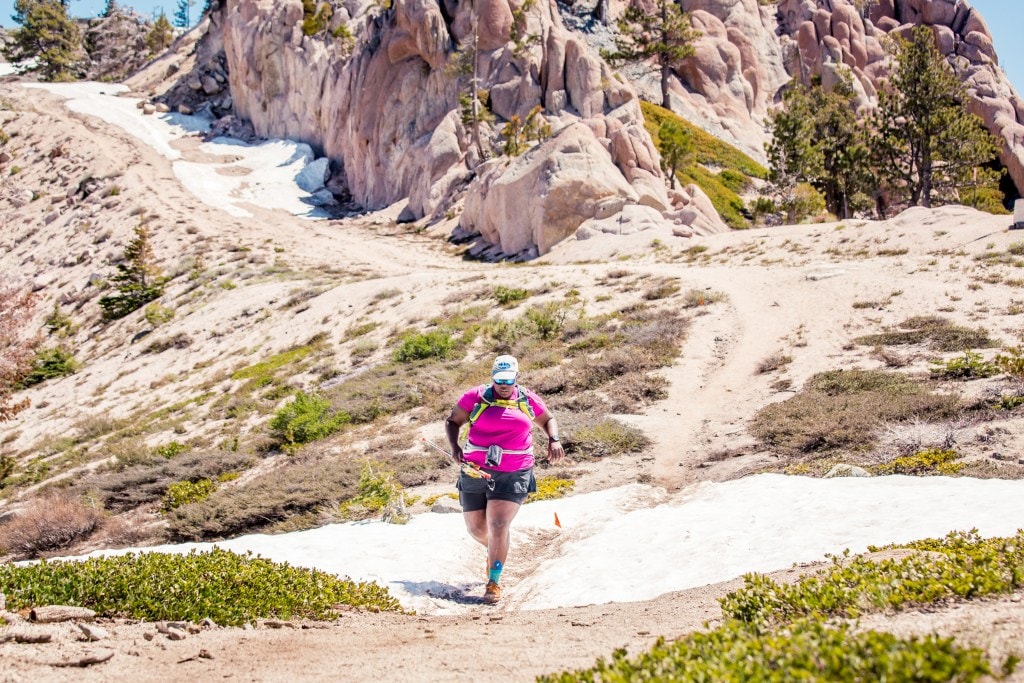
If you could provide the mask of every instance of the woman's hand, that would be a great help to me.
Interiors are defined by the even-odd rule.
[[[561,443],[557,441],[549,441],[547,460],[553,464],[557,464],[563,461],[565,456],[564,449]]]
[[[461,465],[464,461],[464,454],[463,449],[458,445],[454,445],[452,451],[452,458],[456,465]]]

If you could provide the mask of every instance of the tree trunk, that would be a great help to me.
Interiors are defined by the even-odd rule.
[[[930,209],[930,201],[933,181],[932,174],[932,160],[930,154],[926,153],[922,156],[921,173],[921,187],[920,206]]]
[[[664,61],[661,66],[661,83],[662,101],[661,106],[666,109],[671,110],[669,98],[669,88],[670,66]]]

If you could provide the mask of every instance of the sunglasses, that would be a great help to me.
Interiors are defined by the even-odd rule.
[[[511,386],[516,383],[516,379],[510,379],[504,380],[494,379],[493,382],[495,384],[505,386]]]

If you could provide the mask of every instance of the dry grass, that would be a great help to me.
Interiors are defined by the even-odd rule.
[[[214,479],[228,472],[241,472],[253,465],[253,457],[239,453],[218,451],[196,451],[180,455],[169,460],[152,456],[120,471],[99,472],[84,479],[75,488],[98,498],[107,510],[126,511],[161,499],[171,484],[182,480],[206,478]]]
[[[933,350],[943,352],[952,352],[997,346],[997,342],[991,339],[983,328],[972,329],[955,325],[945,318],[930,315],[913,317],[899,324],[896,329],[891,329],[879,334],[863,336],[854,340],[857,344],[871,346],[926,345]]]
[[[863,453],[875,444],[875,435],[882,424],[918,421],[929,422],[948,419],[958,414],[962,405],[957,397],[931,392],[928,387],[900,374],[877,371],[850,370],[821,373],[812,377],[802,391],[786,401],[770,405],[758,412],[751,421],[750,432],[769,448],[790,458],[819,457],[840,451],[848,453]]]
[[[792,357],[780,352],[776,352],[761,360],[757,367],[757,374],[765,374],[773,372],[786,365],[792,362]]]
[[[103,516],[101,512],[66,494],[52,493],[34,500],[26,508],[0,527],[0,549],[19,558],[29,558],[38,556],[42,553],[63,549],[91,535],[100,526]]]

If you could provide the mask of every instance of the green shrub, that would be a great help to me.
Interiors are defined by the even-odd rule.
[[[49,379],[74,374],[79,366],[70,351],[62,347],[55,347],[48,349],[44,349],[38,352],[33,362],[32,369],[28,375],[21,381],[21,386],[28,387],[41,383]]]
[[[965,379],[990,377],[999,373],[999,368],[996,363],[985,360],[980,354],[967,350],[962,357],[958,357],[945,361],[932,359],[930,371],[933,376],[945,379]]]
[[[45,325],[49,334],[54,335],[60,338],[66,338],[74,335],[77,330],[77,326],[73,322],[71,317],[64,313],[60,306],[59,301],[55,301],[54,306],[51,312],[45,320]]]
[[[502,286],[497,286],[494,290],[494,296],[500,305],[505,306],[512,305],[526,299],[529,295],[529,291],[521,288],[513,288]]]
[[[332,412],[330,401],[320,396],[299,391],[291,402],[279,409],[269,424],[272,434],[287,446],[303,444],[328,436],[337,431],[351,420],[346,412]]]
[[[153,449],[153,454],[159,457],[169,460],[181,454],[189,451],[190,447],[186,444],[176,441],[172,441],[164,445],[158,446]]]
[[[727,168],[720,171],[718,175],[719,179],[728,189],[737,194],[741,194],[750,188],[751,179],[744,174],[736,170]]]
[[[402,363],[433,358],[446,359],[453,356],[458,347],[458,342],[450,336],[446,330],[436,330],[424,333],[413,333],[403,337],[398,349],[394,352],[393,357],[395,361]]]
[[[147,306],[144,310],[144,318],[150,326],[156,327],[173,319],[175,314],[173,309],[155,303]]]
[[[162,508],[165,512],[169,512],[183,505],[198,502],[207,498],[217,488],[217,484],[211,480],[206,478],[193,481],[187,480],[174,483],[169,486],[163,498]]]
[[[283,367],[297,363],[307,357],[314,349],[320,341],[311,341],[310,343],[290,349],[270,357],[266,360],[236,371],[231,376],[232,380],[251,379],[255,387],[264,386],[272,381],[274,372]]]
[[[524,314],[526,319],[532,324],[537,335],[542,339],[546,340],[553,339],[563,328],[568,312],[563,303],[550,302],[543,305],[530,307]]]
[[[724,615],[761,629],[807,617],[822,619],[834,617],[854,618],[867,613],[915,608],[944,602],[954,598],[962,599],[1012,593],[1024,587],[1024,531],[1013,537],[984,539],[974,530],[968,532],[954,532],[942,539],[928,539],[903,546],[932,553],[917,553],[901,558],[874,562],[868,557],[834,557],[832,566],[792,584],[780,584],[762,575],[750,574],[744,576],[744,587],[720,600]]]
[[[319,3],[315,0],[302,0],[303,12],[302,30],[304,35],[311,36],[318,34],[326,29],[333,14],[333,7],[329,2]]]
[[[208,552],[183,555],[156,553],[127,554],[119,557],[101,557],[80,561],[44,561],[30,566],[0,565],[0,585],[4,586],[9,609],[21,609],[39,605],[57,604],[87,607],[104,616],[151,620],[184,620],[196,622],[209,617],[220,625],[235,626],[261,618],[334,619],[337,615],[333,605],[349,605],[376,611],[401,611],[399,604],[384,588],[372,583],[355,583],[320,571],[294,567],[248,554],[242,555],[215,548]]]
[[[771,683],[848,683],[871,681],[975,681],[991,672],[981,649],[957,647],[952,639],[934,636],[904,638],[877,631],[857,631],[849,625],[831,626],[811,621],[801,621],[768,633],[756,633],[733,620],[711,631],[693,634],[671,643],[661,637],[650,650],[629,659],[625,649],[615,651],[610,660],[600,659],[593,669],[538,677],[539,683],[630,683],[634,681],[685,681]]]
[[[355,496],[341,504],[340,509],[345,518],[364,518],[372,514],[381,513],[384,521],[403,524],[409,521],[409,516],[405,510],[403,487],[396,479],[394,472],[383,469],[380,465],[367,462],[362,468]]]
[[[551,500],[563,498],[573,490],[575,483],[574,479],[569,479],[558,477],[541,477],[537,479],[537,491],[530,494],[525,502],[529,503],[546,500]]]
[[[886,475],[893,474],[916,475],[951,475],[959,473],[965,467],[963,462],[955,462],[962,457],[955,450],[947,449],[927,449],[908,456],[902,456],[874,468],[877,474]]]

